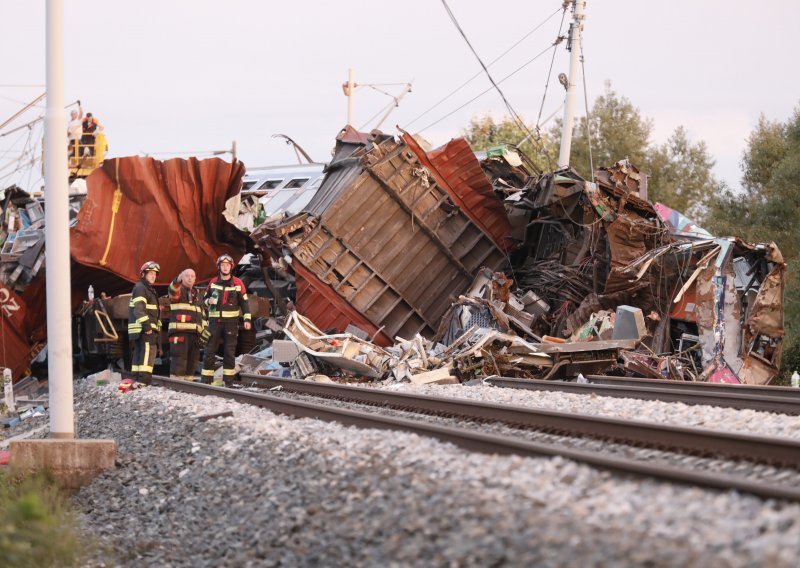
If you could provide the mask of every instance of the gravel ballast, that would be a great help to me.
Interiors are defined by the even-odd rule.
[[[800,506],[646,480],[620,477],[566,460],[485,456],[412,434],[351,428],[307,419],[295,420],[234,402],[167,391],[153,387],[121,395],[111,386],[97,387],[87,381],[76,383],[76,406],[80,438],[115,438],[119,445],[118,467],[79,492],[76,498],[88,530],[106,540],[114,553],[113,564],[131,566],[396,565],[625,565],[795,566],[800,553]],[[196,417],[233,409],[234,416],[200,422]]]

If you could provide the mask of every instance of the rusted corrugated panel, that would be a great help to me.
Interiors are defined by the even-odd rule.
[[[513,243],[510,239],[511,226],[502,201],[495,195],[492,187],[467,141],[463,138],[454,139],[441,147],[426,153],[411,135],[404,133],[402,138],[424,166],[429,169],[439,185],[448,192],[453,200],[467,215],[474,223],[490,236],[497,246],[507,251]]]
[[[244,169],[242,162],[229,163],[219,159],[173,159],[164,162],[142,157],[126,157],[107,161],[87,179],[88,196],[77,217],[77,223],[71,232],[71,255],[79,263],[109,271],[131,282],[140,278],[139,269],[144,261],[153,260],[161,265],[158,283],[165,284],[186,267],[194,268],[200,281],[213,277],[216,271],[215,260],[220,254],[227,253],[237,258],[248,248],[249,238],[225,220],[222,214],[226,201],[239,192]]]
[[[329,286],[321,281],[312,273],[298,263],[294,265],[297,285],[296,303],[297,309],[322,330],[332,329],[343,331],[351,323],[367,332],[376,344],[383,346],[389,346],[393,344],[392,340],[376,326],[367,320]]]

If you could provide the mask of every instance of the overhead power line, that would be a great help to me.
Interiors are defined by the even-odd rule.
[[[437,124],[465,107],[490,91],[495,87],[491,86],[490,87],[479,93],[457,108],[419,130],[420,133]],[[535,61],[550,50],[555,48],[557,44],[551,44],[532,58],[504,77],[496,83],[501,84]],[[528,132],[530,131],[526,128]]]
[[[449,99],[483,73],[482,69],[469,78],[429,108],[406,124],[407,128],[429,113]],[[487,67],[490,67],[519,45],[556,15],[561,9],[559,8],[523,36],[489,63]]]
[[[510,103],[489,71],[486,65],[480,57],[466,35],[446,1],[447,0],[441,0],[443,5],[451,20],[483,69],[484,72],[494,88],[498,93],[503,101],[512,118],[522,130],[531,134],[530,130]]]

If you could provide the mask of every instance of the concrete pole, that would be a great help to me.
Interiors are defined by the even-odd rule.
[[[64,56],[64,7],[63,0],[46,0],[46,83],[47,103],[45,117],[45,218],[46,282],[50,431],[50,436],[54,438],[74,438],[73,379],[71,326],[71,293],[67,151],[65,134],[66,115],[64,109]]]
[[[347,124],[352,126],[354,118],[353,114],[354,112],[354,91],[355,87],[354,72],[354,68],[349,68],[347,87],[348,105],[347,120]]]
[[[567,48],[571,52],[569,74],[569,81],[566,95],[561,137],[561,144],[557,167],[561,168],[569,166],[571,143],[574,121],[577,92],[577,83],[579,71],[583,25],[586,0],[573,0],[574,4],[573,15],[573,22],[571,23]]]

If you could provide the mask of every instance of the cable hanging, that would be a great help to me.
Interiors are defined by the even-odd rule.
[[[429,108],[406,124],[406,128],[408,128],[420,119],[428,114],[466,86],[483,73],[479,71],[469,78]],[[545,24],[557,14],[559,10],[556,10],[536,26],[490,62],[487,67],[490,67],[510,52]]]
[[[592,180],[594,179],[594,172],[592,150],[591,125],[590,124],[590,114],[588,102],[588,97],[586,83],[584,60],[583,41],[581,41],[581,50],[580,59],[582,74],[586,119],[586,131],[590,168],[589,175]]]
[[[427,125],[418,131],[420,133],[437,124],[465,107],[493,89],[494,87],[490,86],[490,87],[481,92],[460,106],[433,122]],[[555,45],[550,45],[532,58],[504,77],[496,83],[501,84],[525,68],[550,50],[555,48]],[[526,127],[525,131],[530,132]]]
[[[512,118],[522,130],[531,134],[530,130],[510,103],[489,71],[486,65],[480,57],[468,38],[452,12],[446,0],[440,0],[454,25],[478,61],[487,77],[492,84],[493,88],[497,91],[504,103]]]

